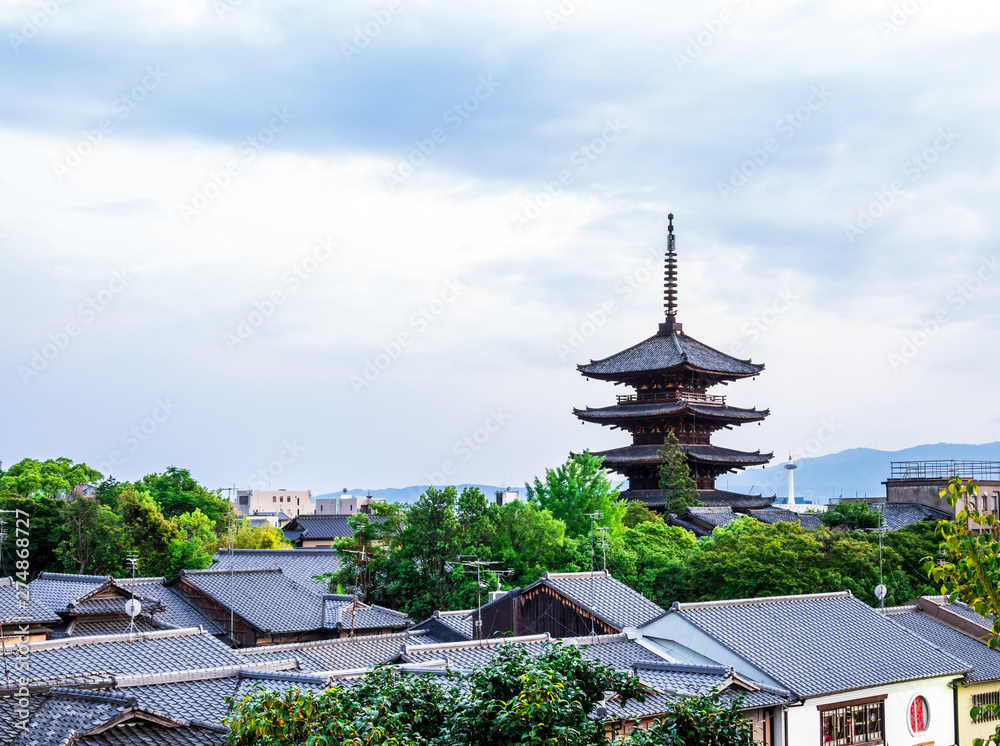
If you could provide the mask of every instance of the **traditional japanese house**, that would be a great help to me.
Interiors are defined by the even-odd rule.
[[[716,431],[763,420],[770,411],[729,406],[725,396],[706,393],[713,386],[759,375],[765,366],[727,355],[688,336],[677,319],[677,271],[675,245],[671,213],[665,262],[665,320],[653,336],[612,356],[577,366],[583,376],[630,387],[635,393],[619,395],[613,407],[574,409],[574,414],[584,421],[626,430],[633,437],[630,445],[593,454],[604,457],[605,466],[629,478],[629,489],[622,494],[626,499],[643,500],[654,508],[665,505],[658,481],[659,452],[669,431],[676,434],[697,484],[703,505],[729,505],[741,510],[768,506],[774,499],[715,490],[715,478],[723,473],[766,464],[774,454],[739,451],[711,444],[711,437]]]

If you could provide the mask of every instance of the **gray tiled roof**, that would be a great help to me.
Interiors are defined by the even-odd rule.
[[[98,724],[118,715],[134,704],[125,696],[115,693],[72,692],[55,689],[49,693],[28,722],[28,726],[12,742],[12,746],[55,746],[63,742],[74,731],[78,733],[85,732]]]
[[[622,375],[628,376],[648,371],[659,371],[684,366],[704,371],[718,373],[725,377],[742,377],[755,375],[762,371],[765,366],[753,364],[748,360],[739,360],[706,345],[681,332],[674,332],[667,334],[657,334],[623,351],[603,359],[577,366],[580,372],[587,376],[614,379]]]
[[[30,596],[54,611],[64,610],[68,604],[92,591],[107,581],[109,576],[89,576],[42,572],[33,580],[29,584]]]
[[[671,610],[795,693],[806,697],[922,678],[961,674],[970,667],[966,664],[924,642],[907,629],[885,617],[848,593],[839,593],[673,605]]]
[[[897,530],[909,525],[929,520],[946,520],[951,517],[947,512],[916,504],[883,504],[881,508],[884,518],[884,523],[889,530]]]
[[[165,610],[156,614],[157,623],[178,628],[184,628],[200,626],[213,634],[223,634],[224,630],[211,619],[199,611],[173,588],[165,587],[157,591],[163,599]]]
[[[690,521],[685,520],[672,513],[664,517],[665,522],[669,525],[682,528],[693,533],[699,538],[708,536],[712,533],[708,528]]]
[[[705,506],[728,506],[736,510],[745,510],[751,508],[764,508],[774,503],[774,498],[761,495],[752,495],[719,490],[699,490],[699,500]],[[665,508],[665,497],[663,492],[657,489],[647,490],[630,489],[622,493],[622,497],[627,500],[640,500],[652,508]]]
[[[436,617],[440,623],[450,628],[459,634],[464,636],[468,639],[472,639],[474,630],[474,618],[475,610],[465,610],[460,612],[450,612],[436,613]]]
[[[813,513],[798,513],[786,509],[778,508],[765,508],[761,509],[754,509],[747,511],[749,515],[764,523],[773,524],[785,522],[794,523],[798,522],[802,528],[809,529],[819,528],[822,524],[819,514]]]
[[[542,654],[547,646],[559,643],[576,646],[584,656],[598,661],[604,665],[626,672],[631,670],[636,661],[647,660],[653,655],[648,649],[629,639],[623,634],[589,637],[567,638],[557,641],[544,639],[540,636],[516,638],[499,638],[465,643],[407,646],[401,660],[416,663],[445,660],[451,668],[467,669],[478,665],[490,663],[504,646],[517,645],[534,655]]]
[[[359,630],[368,629],[403,628],[410,626],[411,622],[406,614],[376,605],[354,604],[354,597],[347,595],[329,594],[322,597],[326,606],[324,616],[324,628],[338,628]]]
[[[324,583],[313,580],[314,576],[329,572],[335,572],[340,569],[340,561],[337,557],[337,549],[234,549],[233,554],[233,567],[239,571],[259,567],[277,567],[286,575],[304,588],[322,595],[328,592],[328,586]],[[229,552],[216,552],[211,569],[229,570]]]
[[[581,606],[589,610],[600,619],[620,629],[632,626],[638,626],[664,613],[663,609],[633,589],[603,571],[592,573],[543,573],[540,581]],[[533,586],[528,586],[521,594],[529,592]]]
[[[976,612],[972,607],[965,603],[960,601],[953,603],[949,603],[946,597],[932,597],[933,600],[940,605],[944,606],[947,610],[957,614],[984,628],[984,634],[988,634],[992,632],[993,616],[991,615],[984,617]]]
[[[85,637],[30,644],[30,669],[29,676],[32,681],[58,681],[64,678],[79,677],[95,677],[111,674],[135,675],[228,665],[240,665],[243,661],[234,651],[209,634],[193,630],[164,631],[149,633],[139,640],[123,635],[108,637]]]
[[[573,412],[578,418],[593,422],[611,422],[624,419],[658,418],[688,412],[702,418],[747,422],[762,420],[769,415],[769,410],[748,409],[733,407],[682,402],[660,402],[644,404],[619,404],[607,407],[578,409],[574,408]]]
[[[773,453],[763,454],[759,451],[753,452],[746,452],[710,445],[691,445],[681,444],[680,448],[692,462],[700,462],[712,464],[732,464],[744,467],[764,464],[771,460]],[[657,452],[662,449],[662,445],[630,445],[622,447],[593,453],[594,456],[603,457],[605,466],[612,469],[617,465],[636,463],[657,464],[660,460]]]
[[[987,681],[1000,680],[1000,651],[990,649],[985,642],[978,641],[948,626],[937,620],[919,612],[915,610],[902,613],[892,613],[889,618],[910,630],[920,637],[973,667],[969,677],[970,681]]]
[[[238,650],[246,668],[253,668],[261,662],[297,657],[305,671],[330,671],[363,668],[394,659],[405,643],[418,644],[426,641],[428,636],[425,632],[405,632],[396,634],[360,636],[340,639],[247,648]]]
[[[221,628],[191,605],[179,594],[164,585],[164,578],[160,577],[114,578],[114,584],[122,589],[133,592],[136,596],[157,598],[162,604],[163,610],[156,613],[156,619],[159,624],[179,628],[201,626],[215,634],[223,634]],[[69,604],[101,587],[110,578],[102,576],[88,576],[43,572],[29,585],[32,596],[38,595],[38,600],[50,608],[64,611]]]
[[[738,519],[740,516],[733,512],[732,508],[728,506],[700,506],[696,507],[688,507],[685,512],[681,517],[683,520],[697,519],[716,527],[726,526],[734,520]]]
[[[302,530],[301,538],[308,540],[322,540],[338,538],[351,538],[354,534],[348,523],[349,515],[333,515],[329,516],[307,515],[299,515],[283,527],[290,531]],[[380,523],[387,519],[383,516],[370,515],[369,518],[372,523]]]
[[[6,621],[14,619],[21,619],[21,623],[57,623],[62,620],[52,610],[33,595],[30,590],[30,583],[26,601],[24,597],[24,586],[11,585],[0,586],[0,621]]]
[[[742,696],[744,709],[781,705],[794,700],[792,694],[786,690],[780,690],[747,680],[744,687],[738,678],[731,688],[725,689],[725,684],[733,673],[730,669],[720,666],[711,666],[680,664],[663,661],[641,661],[636,664],[636,673],[643,682],[662,692],[672,691],[682,695],[704,695],[714,690],[725,691],[733,698]]]
[[[82,736],[74,742],[83,746],[221,746],[228,743],[228,737],[225,731],[208,728],[202,725],[186,725],[171,727],[165,727],[154,723],[144,722],[127,722],[115,726],[94,735]]]
[[[317,630],[322,627],[322,603],[315,593],[302,587],[276,569],[248,569],[235,571],[232,575],[226,570],[215,569],[199,571],[182,571],[179,577],[233,611],[261,631],[290,632]]]
[[[150,709],[169,714],[174,717],[205,722],[221,722],[228,710],[224,698],[235,693],[240,677],[234,676],[175,682],[151,685],[122,687],[119,691],[135,698],[139,704]]]

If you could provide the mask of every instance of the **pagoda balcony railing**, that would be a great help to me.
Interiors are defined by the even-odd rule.
[[[616,396],[618,404],[641,404],[665,402],[670,403],[683,402],[721,406],[725,406],[726,400],[725,396],[710,395],[699,392],[671,391],[660,391],[658,392],[644,392],[639,394],[621,395]]]

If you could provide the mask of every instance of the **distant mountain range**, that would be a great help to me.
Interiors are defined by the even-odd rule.
[[[890,462],[917,460],[973,460],[1000,461],[1000,441],[980,445],[943,443],[922,445],[896,451],[886,451],[867,448],[856,448],[818,457],[799,459],[794,475],[796,497],[804,497],[814,502],[825,503],[832,497],[876,496],[885,495],[885,486],[881,483],[890,475]],[[738,474],[722,475],[717,479],[717,488],[738,492],[782,496],[787,496],[787,474],[783,460],[776,459],[774,465],[759,469],[749,469]],[[371,495],[385,498],[392,502],[414,502],[426,491],[428,484],[398,488],[387,488],[370,490],[358,489],[349,490],[349,495]],[[502,489],[500,486],[457,484],[458,491],[468,486],[478,486],[491,501],[495,492]],[[326,498],[337,497],[341,492],[313,496]],[[519,489],[523,493],[523,484]]]
[[[348,494],[354,496],[361,496],[370,495],[374,497],[383,497],[390,502],[405,502],[409,503],[416,502],[423,493],[427,490],[430,485],[418,485],[406,487],[374,489],[370,490],[360,489],[348,490]],[[502,490],[502,487],[477,484],[460,484],[455,486],[460,493],[465,487],[478,487],[486,496],[488,500],[492,501],[496,492]],[[312,496],[314,500],[320,498],[335,498],[341,496],[343,492],[336,492]],[[521,485],[520,490],[523,496],[524,489]]]
[[[795,495],[825,503],[832,497],[883,496],[887,493],[882,482],[889,477],[891,461],[948,460],[977,460],[1000,461],[1000,441],[980,445],[943,443],[922,445],[896,451],[886,451],[867,448],[857,448],[813,458],[804,458],[796,462],[798,467],[794,472]],[[774,465],[759,469],[750,469],[738,474],[719,476],[717,486],[721,489],[758,494],[787,496],[787,474],[783,460],[775,459]]]

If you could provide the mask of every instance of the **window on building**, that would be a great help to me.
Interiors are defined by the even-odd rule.
[[[320,511],[322,512],[324,508],[324,507],[321,503],[320,505]]]
[[[821,735],[821,743],[825,746],[846,746],[856,744],[884,744],[884,696],[880,697],[850,701],[820,707]]]
[[[272,496],[272,500],[273,502],[277,502],[277,498],[276,496]]]
[[[988,705],[995,705],[1000,706],[1000,691],[996,691],[977,694],[972,695],[972,703],[974,707],[982,707]],[[987,711],[973,721],[979,723],[1000,720],[1000,714],[994,713]]]
[[[925,732],[929,726],[930,715],[926,699],[919,695],[914,697],[910,704],[909,713],[909,726],[910,730],[913,734],[917,734]]]
[[[284,502],[284,498],[282,495],[279,499],[279,502]]]

